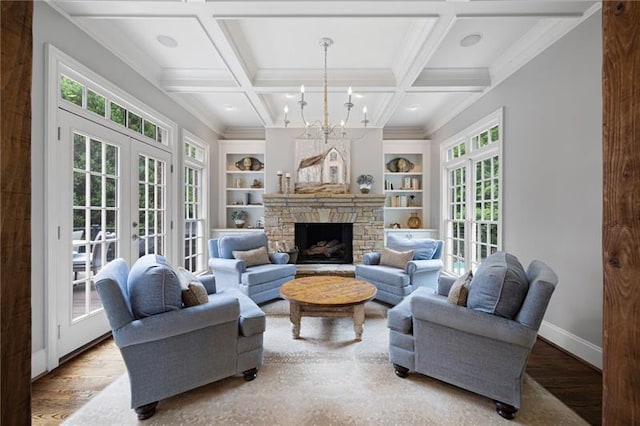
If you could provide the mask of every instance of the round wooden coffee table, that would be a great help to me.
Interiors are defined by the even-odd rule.
[[[300,324],[302,316],[315,317],[353,317],[356,340],[360,341],[362,337],[364,320],[364,304],[368,301],[373,299],[376,294],[376,287],[370,283],[353,278],[334,276],[314,276],[291,280],[280,287],[280,295],[290,302],[290,320],[292,324],[292,334],[295,339],[300,338]]]

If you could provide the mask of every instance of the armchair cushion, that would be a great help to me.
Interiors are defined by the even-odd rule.
[[[389,286],[398,287],[404,287],[410,285],[410,276],[403,270],[394,267],[378,265],[356,265],[356,276],[361,279],[372,282],[382,282]]]
[[[388,248],[383,248],[380,257],[379,265],[384,265],[402,269],[404,270],[408,261],[412,260],[414,254],[414,250],[400,251],[395,250]]]
[[[176,273],[163,256],[154,254],[148,254],[137,260],[130,271],[127,284],[132,312],[137,319],[142,318],[182,308],[182,289]]]
[[[519,311],[529,288],[529,284],[526,273],[516,257],[504,252],[497,252],[487,257],[478,268],[472,280],[468,298],[468,308],[497,315],[507,318],[513,319]]]
[[[468,271],[457,279],[451,287],[446,300],[450,303],[461,306],[467,306],[468,293],[473,276],[472,271]]]
[[[402,251],[413,250],[413,260],[426,260],[433,259],[438,252],[439,242],[438,240],[428,239],[416,239],[400,235],[390,234],[387,238],[387,247],[397,251]]]
[[[248,267],[267,264],[271,263],[267,251],[267,247],[262,246],[255,249],[247,250],[246,251],[234,250],[232,252],[234,258],[245,262],[245,266]]]
[[[245,285],[255,285],[269,282],[285,278],[296,274],[296,268],[294,264],[278,265],[269,263],[269,264],[254,266],[244,272],[241,277],[241,283]]]
[[[187,288],[182,290],[182,297],[183,303],[185,307],[198,306],[196,305],[204,304],[208,302],[208,296],[207,291],[203,284],[196,282],[190,282],[187,286]]]

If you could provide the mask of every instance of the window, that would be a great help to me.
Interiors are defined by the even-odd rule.
[[[184,268],[196,273],[205,272],[207,268],[206,240],[205,236],[206,228],[206,193],[205,189],[207,162],[207,149],[203,142],[195,140],[194,136],[185,136],[183,154],[184,198]]]
[[[145,115],[136,113],[112,100],[108,100],[110,95],[105,89],[103,93],[99,93],[100,89],[90,87],[90,82],[80,82],[75,80],[83,80],[82,76],[78,75],[75,79],[61,73],[59,78],[60,94],[61,99],[101,117],[106,118],[115,123],[128,128],[134,132],[145,136],[161,144],[167,145],[167,130],[159,125],[157,121],[152,119],[143,117]],[[70,69],[68,74],[74,74]]]
[[[470,269],[475,270],[478,264],[490,254],[500,250],[502,238],[501,231],[501,184],[502,166],[501,162],[502,142],[502,110],[500,109],[444,143],[441,149],[441,170],[443,178],[443,233],[445,241],[444,261],[446,270],[459,275]]]

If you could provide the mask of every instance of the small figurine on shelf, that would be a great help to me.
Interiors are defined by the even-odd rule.
[[[243,228],[245,224],[246,219],[248,215],[246,211],[242,210],[236,210],[232,212],[232,217],[231,217],[234,222],[236,228]]]
[[[240,170],[245,171],[256,171],[264,169],[264,165],[259,159],[252,157],[245,157],[235,163],[235,167]]]
[[[256,179],[254,179],[251,185],[252,188],[262,188],[262,182],[260,180]]]

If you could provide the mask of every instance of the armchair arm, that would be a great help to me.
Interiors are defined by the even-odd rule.
[[[452,286],[456,280],[456,277],[448,275],[445,275],[444,273],[439,276],[437,294],[444,296],[448,296],[449,293]]]
[[[277,264],[287,264],[289,261],[290,257],[288,253],[282,252],[274,252],[276,253],[271,253],[270,252],[269,257],[272,263]]]
[[[459,306],[449,303],[445,297],[420,291],[413,294],[411,301],[411,310],[415,321],[423,320],[456,330],[531,349],[535,341],[537,335],[536,331],[517,322],[509,319]]]
[[[369,253],[365,253],[363,256],[363,264],[368,265],[378,265],[380,261],[381,252],[371,252]]]
[[[241,276],[246,270],[245,262],[241,260],[220,258],[209,258],[209,267],[215,276],[218,289],[231,287],[236,289],[241,281]]]
[[[198,277],[198,279],[202,282],[205,287],[207,291],[207,294],[215,294],[216,292],[216,285],[215,276],[211,274],[206,274]]]
[[[235,321],[237,322],[240,314],[240,308],[238,298],[231,295],[217,295],[210,298],[208,303],[178,310],[155,315],[136,320],[113,332],[114,338],[119,348],[161,340],[219,324]]]
[[[407,262],[405,269],[408,274],[411,275],[418,273],[430,271],[440,271],[443,267],[443,262],[439,259],[432,259],[428,260],[414,260]]]

